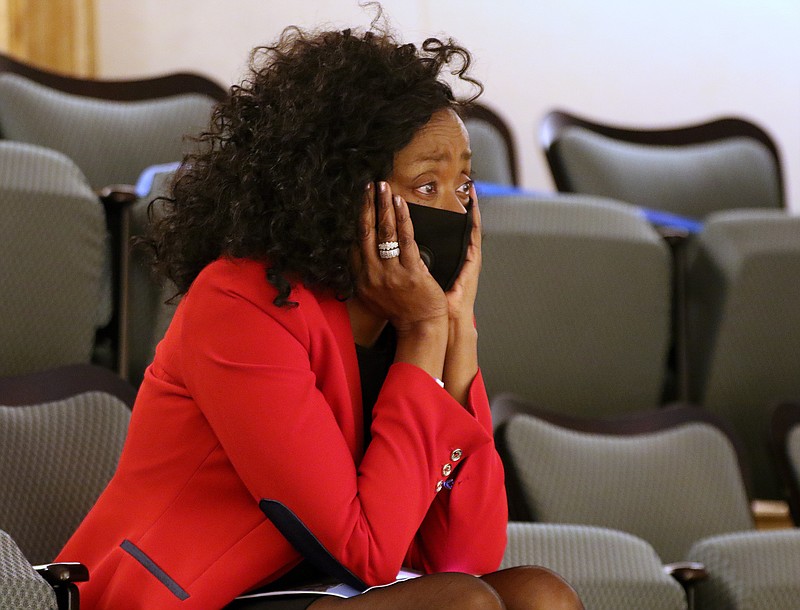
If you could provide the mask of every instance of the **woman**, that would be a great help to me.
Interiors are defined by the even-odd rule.
[[[275,45],[256,52],[250,77],[217,109],[213,128],[200,139],[206,146],[185,162],[174,183],[174,197],[155,226],[152,242],[158,268],[176,284],[183,298],[142,384],[117,474],[59,557],[86,562],[92,577],[81,590],[83,608],[222,608],[237,596],[308,567],[308,544],[357,581],[374,586],[392,582],[402,565],[429,575],[345,599],[306,597],[258,602],[265,608],[575,608],[581,605],[567,584],[546,570],[526,567],[496,573],[505,545],[506,511],[502,466],[493,445],[488,402],[478,368],[473,310],[480,267],[480,216],[470,178],[469,144],[451,89],[438,78],[446,66],[468,84],[469,53],[453,43],[429,39],[421,49],[397,44],[388,33],[325,32],[314,36],[289,28]],[[421,232],[428,229],[427,268],[414,237],[413,214]],[[446,246],[454,235],[460,251]]]

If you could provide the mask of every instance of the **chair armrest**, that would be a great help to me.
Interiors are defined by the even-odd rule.
[[[80,591],[75,583],[89,581],[89,572],[85,565],[75,562],[60,562],[34,566],[33,568],[52,588],[55,593],[58,610],[80,610]]]
[[[128,206],[135,202],[138,198],[136,192],[135,186],[126,184],[115,184],[106,186],[100,189],[98,194],[104,205],[108,206],[113,205],[121,207]]]
[[[88,569],[85,565],[75,562],[60,562],[33,566],[34,570],[49,584],[53,586],[76,582],[83,582],[89,580],[89,574]]]
[[[670,247],[677,247],[687,242],[691,234],[688,230],[682,227],[678,227],[669,225],[654,226],[655,231],[667,242]]]
[[[699,562],[675,562],[663,565],[664,572],[677,580],[685,589],[707,579],[709,575],[707,570],[704,564]]]
[[[695,610],[696,606],[695,599],[696,587],[699,583],[708,579],[709,574],[703,563],[686,561],[670,563],[663,566],[663,571],[672,577],[678,582],[685,592],[687,601],[688,610]]]

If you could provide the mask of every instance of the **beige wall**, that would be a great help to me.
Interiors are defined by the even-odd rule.
[[[535,138],[539,119],[551,108],[559,107],[592,117],[625,124],[668,125],[733,114],[754,119],[771,132],[782,150],[791,205],[800,212],[800,3],[796,0],[605,0],[383,0],[383,6],[406,41],[419,42],[429,33],[446,32],[462,42],[476,54],[475,74],[487,85],[483,101],[499,110],[516,133],[524,186],[549,190],[553,186]],[[139,76],[178,70],[195,70],[229,85],[242,74],[250,48],[273,39],[286,24],[311,25],[326,23],[336,27],[369,23],[369,15],[350,0],[96,0],[98,74],[107,77]]]
[[[0,0],[0,49],[15,58],[45,69],[75,76],[90,77],[95,74],[94,0]]]

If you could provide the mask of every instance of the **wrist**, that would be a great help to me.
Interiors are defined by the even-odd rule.
[[[467,405],[470,387],[478,369],[477,346],[477,334],[472,315],[449,319],[449,330],[443,381],[448,392],[463,406]]]
[[[449,329],[447,316],[441,315],[410,323],[394,324],[398,340],[405,339],[410,339],[422,341],[436,341],[437,338],[443,338],[447,336]]]
[[[462,345],[465,344],[477,343],[477,331],[472,314],[468,316],[464,316],[448,319],[448,347],[457,343]]]
[[[418,322],[401,328],[396,328],[397,344],[395,355],[395,362],[406,362],[415,365],[429,373],[432,377],[441,379],[443,374],[445,355],[447,350],[448,334],[447,316]]]

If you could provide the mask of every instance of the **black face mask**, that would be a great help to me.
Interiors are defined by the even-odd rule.
[[[426,206],[409,202],[408,207],[416,241],[422,258],[432,276],[446,292],[450,289],[461,271],[470,241],[472,226],[472,201],[470,198],[466,214]]]

